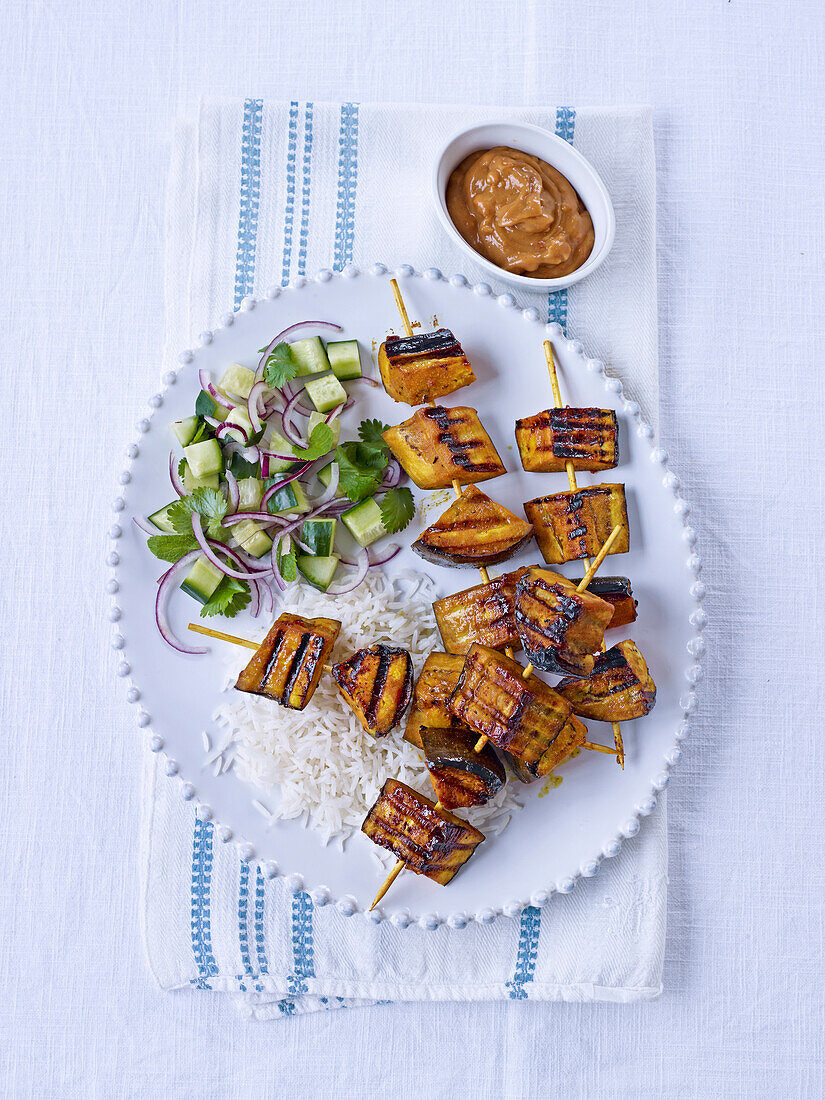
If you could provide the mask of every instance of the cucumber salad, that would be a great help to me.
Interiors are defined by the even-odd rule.
[[[322,341],[317,335],[291,340],[306,328],[340,334],[342,326],[328,321],[305,321],[288,327],[262,349],[256,371],[233,362],[215,384],[206,371],[199,371],[200,388],[192,415],[170,425],[177,446],[169,455],[169,475],[175,498],[135,524],[148,535],[147,550],[171,566],[158,581],[155,620],[164,639],[180,653],[204,653],[205,649],[187,644],[173,634],[166,613],[167,600],[177,587],[200,604],[200,615],[232,617],[247,607],[253,616],[274,611],[276,600],[293,583],[307,583],[332,595],[343,595],[362,583],[370,568],[388,562],[401,548],[396,544],[373,545],[408,526],[416,508],[410,488],[400,485],[403,471],[380,435],[388,427],[377,420],[362,420],[355,439],[341,440],[340,414],[356,403],[344,384],[379,384],[363,374],[360,346],[355,339]]]

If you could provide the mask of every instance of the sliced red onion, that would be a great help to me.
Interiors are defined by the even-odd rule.
[[[266,361],[276,346],[281,342],[305,327],[311,327],[327,329],[338,332],[342,331],[342,326],[330,321],[304,321],[293,324],[274,337],[263,353],[256,372],[256,378],[262,378]]]
[[[247,403],[247,411],[254,433],[259,432],[262,427],[260,413],[265,410],[263,399],[263,394],[266,388],[266,384],[262,381],[258,381],[252,387],[248,396]]]
[[[269,499],[282,488],[291,482],[298,478],[308,470],[312,464],[310,461],[302,465],[269,488],[264,494],[261,501],[261,509],[268,503]],[[268,452],[264,452],[265,457]]]
[[[392,488],[397,486],[401,478],[402,471],[400,464],[396,458],[391,457],[385,470],[382,479],[381,488]]]
[[[217,390],[210,380],[208,374],[204,368],[199,371],[199,381],[202,389],[209,393],[217,403],[226,408],[232,410],[235,406],[226,396]]]
[[[261,582],[260,588],[262,589],[263,601],[262,599],[263,609],[266,613],[270,614],[274,612],[274,606],[275,598],[271,583]]]
[[[254,582],[250,584],[250,592],[251,598],[249,608],[249,612],[252,617],[257,617],[261,609],[262,596],[261,585]]]
[[[155,535],[163,533],[146,519],[142,517],[132,516],[133,523],[143,532],[149,535]]]
[[[369,376],[363,375],[359,377],[348,380],[354,383],[363,383],[372,387],[379,387],[379,382]]]
[[[299,461],[299,457],[294,454],[295,453],[288,455],[259,448],[259,454],[264,457],[277,460],[293,462]]]
[[[283,413],[282,417],[284,433],[288,440],[292,443],[302,447],[306,447],[306,441],[294,427],[292,423],[292,414],[300,396],[301,390],[289,399]]]
[[[367,548],[370,568],[383,565],[387,563],[391,560],[400,552],[401,548],[400,544],[391,544],[380,551],[374,551],[370,548]]]
[[[332,461],[330,468],[331,475],[329,484],[322,495],[317,500],[313,502],[316,506],[324,505],[331,501],[335,498],[338,488],[340,476],[340,468],[338,462]]]
[[[201,655],[208,652],[208,648],[200,646],[188,646],[175,636],[171,629],[166,612],[166,603],[173,587],[180,572],[192,564],[200,555],[200,550],[193,550],[182,557],[161,577],[156,595],[155,612],[156,624],[161,635],[166,642],[180,653],[194,655]]]
[[[342,413],[349,403],[345,402],[339,404],[334,408],[324,417],[324,422],[329,425],[331,421]]]
[[[185,496],[186,492],[177,469],[178,463],[174,451],[170,451],[169,460],[169,474],[171,483],[175,491],[179,497]]]
[[[224,474],[227,483],[228,493],[228,503],[233,512],[239,510],[240,496],[238,482],[235,476],[227,469]]]
[[[248,520],[254,520],[255,522],[273,525],[284,522],[284,517],[261,511],[241,511],[224,517],[222,525],[226,527],[230,527],[238,523]]]
[[[223,552],[223,544],[212,542],[206,538],[202,528],[201,518],[199,512],[192,512],[192,529],[197,541],[207,559],[218,569],[227,576],[242,580],[250,580],[250,572],[246,570],[242,572],[232,569],[221,560],[212,548],[212,545],[218,545]],[[272,575],[273,570],[270,568],[258,571],[252,574],[253,578]]]
[[[366,548],[359,552],[356,564],[356,572],[355,576],[348,578],[340,584],[328,587],[326,591],[328,595],[342,595],[352,591],[360,585],[367,575],[370,563],[368,554]]]
[[[218,425],[215,432],[216,438],[223,441],[223,438],[229,431],[238,432],[243,436],[243,445],[247,445],[249,441],[248,433],[244,427],[230,422],[223,422]],[[236,439],[235,442],[241,442]],[[255,431],[261,430],[256,428]]]

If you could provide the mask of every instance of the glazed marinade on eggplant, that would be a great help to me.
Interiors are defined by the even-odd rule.
[[[383,438],[404,469],[418,487],[426,489],[448,488],[454,480],[464,484],[484,481],[497,477],[506,472],[500,457],[474,409],[462,406],[447,408],[437,405],[417,410],[408,420],[383,432]]]
[[[351,708],[366,731],[376,737],[384,736],[394,727],[409,704],[413,689],[413,667],[411,657],[407,650],[382,644],[376,644],[358,651],[346,660],[333,665],[332,672],[340,693]]]
[[[586,590],[580,593],[569,579],[547,569],[533,568],[517,582],[515,598],[515,622],[525,655],[536,668],[562,675],[588,676],[593,669],[596,654],[601,650],[605,630],[614,615],[611,604]]]
[[[619,483],[604,483],[592,486],[536,498],[524,504],[525,514],[534,527],[535,537],[545,561],[552,564],[595,556],[615,526],[620,525],[624,528],[609,551],[612,555],[629,551],[629,532],[624,485]]]
[[[617,418],[615,412],[609,409],[564,407],[544,410],[536,415],[516,420],[515,435],[523,467],[528,472],[564,472],[567,462],[572,462],[574,470],[595,472],[614,468],[619,462]]]
[[[629,578],[620,576],[596,576],[590,582],[586,591],[611,604],[613,611],[613,615],[608,625],[608,629],[617,628],[635,622],[637,615],[637,602],[634,597]],[[576,588],[582,578],[577,578],[570,581]]]
[[[435,523],[428,527],[411,546],[414,551],[432,563],[448,566],[485,566],[499,563],[514,555],[532,536],[532,525],[489,497],[475,485],[471,485],[451,504]]]
[[[474,643],[468,651],[458,683],[449,701],[449,711],[478,734],[486,736],[493,744],[519,758],[539,775],[545,775],[561,762],[572,750],[586,739],[586,727],[573,715],[572,705],[536,676],[524,680],[523,667],[515,661],[490,648]]]
[[[461,723],[448,711],[447,702],[458,681],[464,663],[462,657],[435,651],[428,656],[416,683],[413,695],[413,704],[406,724],[405,739],[417,747],[422,748],[420,732],[422,725],[437,728],[458,728]]]
[[[485,583],[477,585],[432,602],[438,627],[446,650],[450,653],[465,654],[474,641],[495,649],[508,646],[519,647],[520,643],[515,625],[514,610],[515,591],[518,580],[529,571],[529,566],[505,573]]]
[[[642,654],[632,640],[625,640],[598,656],[591,674],[588,678],[566,678],[557,685],[557,690],[572,706],[575,713],[583,717],[606,722],[624,722],[644,716],[652,710],[656,699],[656,687]]]
[[[390,336],[380,345],[378,359],[381,376],[386,391],[394,400],[412,405],[420,405],[453,392],[475,381],[475,374],[460,344],[449,329],[441,328],[435,331],[406,337]]]
[[[420,731],[426,766],[438,800],[445,808],[467,807],[486,803],[497,794],[504,784],[506,777],[504,768],[491,747],[487,744],[478,752],[473,751],[478,735],[465,727],[457,729],[437,729],[424,726]]]
[[[235,686],[239,690],[268,697],[288,708],[302,710],[312,697],[341,626],[339,621],[326,618],[305,619],[285,612],[276,621],[239,677]]]
[[[377,800],[368,813],[361,829],[374,843],[387,849],[404,862],[407,868],[442,885],[447,884],[485,838],[484,834],[445,809],[436,809],[435,803],[398,780],[387,779]]]

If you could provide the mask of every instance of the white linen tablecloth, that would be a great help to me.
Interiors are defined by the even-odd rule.
[[[12,0],[4,7],[0,173],[2,447],[0,696],[5,746],[0,770],[0,1094],[11,1097],[316,1097],[342,1094],[452,1097],[818,1097],[823,1094],[823,741],[821,733],[823,585],[816,569],[823,535],[821,473],[816,454],[822,398],[825,119],[821,3],[805,0],[781,7],[767,0],[592,1],[404,3],[250,1],[49,5]],[[709,588],[709,658],[694,730],[668,793],[671,878],[663,996],[653,1003],[630,1005],[503,1003],[397,1005],[309,1016],[274,1026],[243,1021],[221,999],[161,993],[148,974],[138,933],[138,852],[141,745],[128,707],[112,687],[102,566],[115,471],[158,374],[163,333],[163,211],[174,118],[202,96],[521,105],[653,103],[657,152],[661,361],[660,428],[701,535]]]
[[[646,1000],[660,993],[668,892],[665,800],[616,859],[603,862],[598,883],[582,880],[572,897],[556,896],[543,910],[529,905],[517,919],[502,917],[487,928],[473,923],[465,930],[405,931],[314,905],[310,893],[291,894],[287,883],[241,861],[234,843],[221,844],[214,822],[203,822],[180,796],[180,777],[168,779],[163,760],[148,750],[144,796],[144,932],[150,965],[160,987],[231,992],[242,1010],[261,1019],[388,1001],[443,1000]],[[378,259],[482,277],[445,238],[432,209],[427,168],[443,140],[460,128],[495,113],[490,108],[430,107],[249,100],[200,102],[195,118],[178,123],[168,191],[166,369],[175,368],[181,347],[246,297],[328,266],[339,270]],[[597,110],[557,107],[515,112],[520,120],[546,126],[594,159],[612,194],[619,224],[610,263],[591,279],[567,291],[522,296],[522,305],[535,307],[543,317],[584,332],[655,421],[658,410],[657,312],[654,248],[655,175],[650,111],[642,109]],[[405,217],[383,199],[389,177],[403,182]],[[491,279],[495,293],[509,289]]]

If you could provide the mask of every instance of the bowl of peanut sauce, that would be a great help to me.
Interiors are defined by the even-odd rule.
[[[607,189],[593,166],[569,143],[536,125],[510,122],[490,122],[464,129],[449,139],[436,158],[433,179],[434,195],[438,216],[450,238],[472,260],[493,277],[522,288],[550,292],[573,285],[590,275],[607,257],[615,237],[615,215]]]

